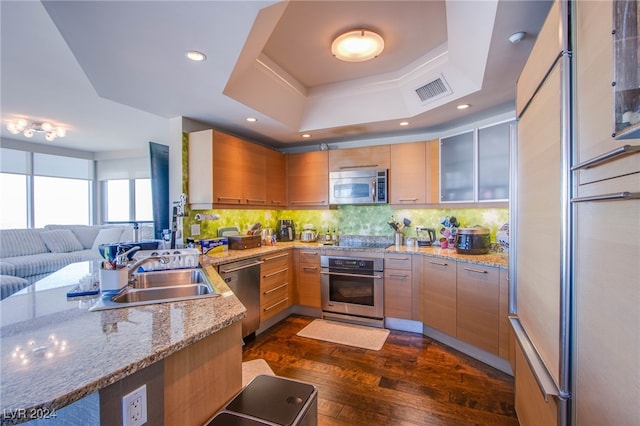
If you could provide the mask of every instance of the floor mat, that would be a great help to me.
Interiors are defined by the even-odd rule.
[[[341,344],[373,350],[380,350],[383,346],[389,334],[389,330],[371,327],[326,320],[320,319],[316,319],[296,334],[299,336]]]

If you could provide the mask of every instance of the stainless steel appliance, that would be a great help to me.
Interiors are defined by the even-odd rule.
[[[224,264],[219,266],[219,274],[245,307],[247,310],[247,314],[242,323],[242,336],[243,338],[253,333],[259,328],[260,318],[260,264],[264,263],[257,258],[253,258]]]
[[[382,327],[384,314],[383,298],[384,294],[383,281],[383,267],[384,261],[383,257],[349,256],[336,256],[326,255],[321,257],[321,289],[323,318],[334,319]]]
[[[279,241],[294,241],[295,237],[295,228],[293,222],[293,220],[289,219],[282,219],[277,221],[276,232],[276,236]]]
[[[378,169],[376,170],[366,170],[331,172],[329,178],[329,200],[330,204],[379,204],[388,202],[387,193],[387,169]]]

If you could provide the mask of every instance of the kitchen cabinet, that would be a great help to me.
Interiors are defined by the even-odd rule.
[[[384,311],[385,317],[413,320],[413,293],[412,254],[394,253],[392,254],[385,254],[384,259]]]
[[[266,181],[266,195],[267,207],[272,208],[285,207],[287,203],[286,200],[286,155],[277,151],[265,148],[266,166],[266,176],[262,179]]]
[[[438,140],[398,144],[391,145],[390,150],[391,164],[389,174],[389,192],[391,204],[414,205],[433,203],[438,203]]]
[[[303,250],[295,250],[294,255],[296,267],[295,294],[295,303],[301,305],[316,308],[321,308],[321,286],[320,263],[320,250],[305,249]]]
[[[614,90],[615,130],[616,138],[621,139],[640,138],[640,9],[636,1],[619,1],[612,3],[614,28],[609,34],[613,34],[613,52]],[[611,68],[606,59],[602,57],[603,62]]]
[[[477,138],[478,164],[477,189],[478,202],[502,200],[506,201],[509,197],[509,185],[510,143],[512,131],[515,124],[512,122],[507,122],[478,129]]]
[[[287,181],[288,203],[290,207],[309,207],[328,206],[329,202],[328,151],[313,151],[315,152],[296,153],[287,155]]]
[[[509,194],[509,150],[516,123],[512,121],[484,127],[456,135],[440,139],[440,201],[444,203],[451,202],[472,202],[507,201]]]
[[[456,334],[458,339],[464,341],[493,354],[499,355],[499,273],[498,268],[462,262],[457,262],[456,321]]]
[[[267,200],[267,161],[271,154],[269,149],[221,132],[209,129],[189,134],[188,164],[188,200],[193,210],[211,209],[214,205],[253,206],[265,206],[270,205]],[[282,175],[284,171],[282,160],[276,165],[270,167],[275,176]],[[282,167],[278,171],[275,167]]]
[[[457,294],[456,290],[457,284],[457,271],[456,262],[450,259],[445,259],[432,257],[428,257],[423,260],[423,291],[422,299],[423,303],[422,314],[423,323],[428,326],[443,332],[453,337],[456,337],[457,305]]]
[[[287,309],[292,303],[292,288],[291,284],[292,272],[292,250],[288,250],[284,252],[279,252],[262,256],[260,289],[261,293],[260,298],[260,323]]]
[[[390,169],[390,149],[389,145],[374,146],[332,150],[329,151],[329,171],[334,172],[362,169]]]

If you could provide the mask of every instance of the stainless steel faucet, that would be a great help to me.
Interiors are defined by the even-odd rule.
[[[130,266],[128,270],[128,279],[131,283],[133,276],[136,272],[139,267],[145,264],[158,261],[162,264],[167,264],[170,259],[164,256],[157,255],[155,256],[151,256],[141,259]]]

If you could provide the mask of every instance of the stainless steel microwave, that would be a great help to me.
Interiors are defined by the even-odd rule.
[[[388,194],[387,175],[388,171],[385,169],[378,169],[376,170],[365,170],[351,171],[331,172],[329,176],[329,202],[334,205],[345,204],[377,204],[388,203],[387,192]]]

